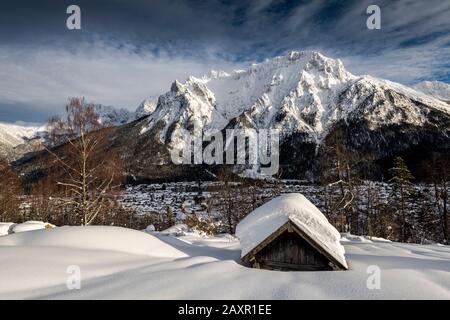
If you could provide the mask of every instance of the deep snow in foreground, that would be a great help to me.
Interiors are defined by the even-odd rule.
[[[203,238],[193,235],[176,237],[166,234],[148,233],[113,227],[61,227],[0,236],[0,298],[83,298],[108,299],[112,298],[139,299],[306,299],[421,299],[425,298],[450,299],[450,250],[449,246],[404,244],[381,241],[372,241],[359,237],[346,236],[343,242],[350,271],[284,272],[251,269],[239,264],[240,251],[239,242],[230,237]],[[81,268],[81,290],[67,290],[66,283],[68,276],[67,267],[76,264]],[[371,265],[377,265],[381,270],[381,289],[369,290],[366,284],[368,276],[367,267]]]

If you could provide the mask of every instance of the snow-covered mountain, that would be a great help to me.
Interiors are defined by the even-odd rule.
[[[359,156],[368,156],[378,165],[385,166],[394,155],[416,156],[415,162],[419,162],[433,153],[450,153],[450,105],[439,99],[400,84],[366,75],[358,76],[348,72],[340,60],[327,57],[318,52],[294,52],[253,65],[247,69],[230,72],[214,71],[202,77],[190,77],[184,82],[175,81],[169,91],[159,96],[157,100],[152,96],[138,107],[136,120],[117,127],[112,132],[110,148],[119,151],[128,165],[129,174],[136,177],[151,178],[186,177],[186,167],[173,165],[169,153],[173,148],[182,149],[186,142],[182,139],[186,129],[195,134],[193,128],[202,128],[204,136],[219,130],[233,128],[280,129],[280,164],[284,176],[296,178],[316,178],[320,172],[320,163],[327,159],[326,150],[339,138],[340,143]],[[379,168],[379,175],[387,168]]]
[[[439,99],[450,102],[450,84],[444,82],[436,81],[423,81],[413,86],[413,88],[424,93]]]
[[[21,156],[25,152],[31,151],[31,150],[38,145],[42,134],[45,134],[45,126],[32,123],[17,122],[15,123],[0,123],[0,156],[8,159],[9,160],[15,159]]]
[[[116,108],[111,106],[107,106],[99,104],[95,105],[95,111],[99,116],[99,122],[106,124],[115,126],[124,124],[134,120],[134,113],[123,108]]]
[[[161,132],[161,141],[168,141],[178,128],[188,128],[194,124],[202,127],[206,131],[224,129],[233,119],[237,119],[240,126],[248,126],[256,128],[279,128],[286,137],[296,132],[306,132],[317,141],[323,139],[330,127],[338,121],[346,118],[356,110],[369,98],[373,98],[372,106],[382,103],[382,107],[367,109],[364,115],[373,125],[404,122],[419,124],[425,121],[425,115],[414,102],[418,102],[446,112],[450,112],[449,106],[433,98],[396,83],[368,76],[355,76],[346,70],[341,61],[328,58],[317,52],[292,52],[287,55],[253,65],[246,71],[236,71],[229,74],[222,72],[213,72],[209,75],[199,78],[191,77],[184,83],[174,81],[171,91],[161,96],[158,106],[148,119],[149,129],[158,123],[163,122],[165,126]],[[393,114],[401,108],[405,111],[401,116]],[[395,92],[397,96],[391,98],[387,96],[389,91]]]
[[[17,122],[15,123],[0,123],[0,156],[12,160],[18,159],[26,153],[39,150],[42,148],[42,143],[45,143],[48,136],[48,129],[46,124],[37,124],[31,123]],[[95,111],[99,116],[99,122],[103,123],[106,125],[116,126],[125,124],[135,119],[135,113],[124,109],[118,109],[111,106],[99,105],[95,105]]]
[[[276,58],[260,64],[255,64],[245,71],[236,71],[230,74],[223,72],[214,72],[201,78],[190,77],[185,83],[175,82],[172,86],[171,91],[162,96],[156,110],[149,119],[150,127],[161,120],[165,122],[161,138],[166,141],[169,137],[165,136],[169,127],[189,128],[193,124],[203,127],[206,132],[210,130],[220,130],[226,127],[232,119],[249,120],[247,125],[257,128],[279,128],[288,134],[295,130],[314,132],[315,136],[320,136],[326,128],[328,122],[337,116],[337,113],[331,112],[332,104],[337,92],[341,91],[344,85],[357,77],[347,72],[340,61],[327,58],[318,53],[293,52],[288,55]],[[171,133],[176,134],[176,128]]]
[[[151,96],[143,101],[134,112],[134,118],[137,119],[148,115],[154,112],[156,108],[158,100],[158,96]]]
[[[39,130],[40,126],[36,124],[29,124],[21,122],[15,123],[0,123],[0,144],[6,146],[13,147],[18,145],[33,137],[38,130]]]
[[[350,148],[373,150],[380,158],[407,149],[411,144],[418,145],[425,139],[449,138],[450,106],[445,102],[406,86],[367,75],[358,77],[347,71],[340,60],[327,57],[318,52],[293,52],[253,65],[246,70],[240,70],[229,73],[213,71],[202,77],[190,77],[183,83],[175,81],[168,92],[160,96],[154,111],[138,123],[140,137],[151,135],[150,139],[170,148],[183,148],[183,129],[202,128],[205,135],[226,128],[280,129],[282,142],[281,152],[284,161],[301,166],[312,157],[316,157],[320,148],[338,128],[345,129],[345,138]],[[429,127],[442,129],[439,134]],[[155,161],[163,163],[168,161],[162,158]],[[421,130],[427,131],[422,135]]]

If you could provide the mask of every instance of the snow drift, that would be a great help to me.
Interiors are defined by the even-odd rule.
[[[139,231],[117,227],[91,226],[81,227],[66,226],[57,228],[32,231],[10,235],[0,238],[0,246],[29,246],[60,247],[81,249],[96,250],[116,251],[139,255],[143,255],[162,258],[174,258],[187,257],[184,253],[161,241],[152,235]]]
[[[21,223],[17,224],[10,222],[0,222],[0,236],[11,234],[42,229],[54,228],[55,226],[49,223],[44,222],[40,221],[28,221]]]
[[[11,230],[11,233],[17,233],[31,231],[43,229],[48,229],[53,228],[56,226],[49,223],[44,222],[40,221],[26,221],[26,222],[14,225]]]
[[[241,257],[243,257],[283,225],[290,220],[293,223],[326,251],[330,255],[347,268],[348,267],[344,255],[345,251],[344,247],[340,244],[340,234],[328,221],[318,208],[302,195],[297,193],[290,193],[278,197],[266,203],[252,212],[237,225],[236,234],[240,240],[242,250]]]
[[[12,231],[12,230],[15,224],[14,223],[6,222],[0,222],[0,236],[6,235],[13,232]]]

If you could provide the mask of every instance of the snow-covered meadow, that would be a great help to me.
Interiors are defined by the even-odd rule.
[[[394,243],[386,240],[344,235],[341,241],[345,248],[349,271],[288,272],[270,271],[248,268],[239,262],[241,252],[239,241],[230,236],[204,238],[194,233],[179,232],[176,227],[170,233],[146,232],[114,227],[89,226],[85,227],[57,227],[0,236],[0,299],[26,298],[53,299],[223,299],[450,299],[450,247],[438,245],[421,245]],[[67,282],[73,280],[73,266],[80,271],[81,289],[68,289]],[[373,288],[374,266],[378,266],[380,273],[380,289]]]

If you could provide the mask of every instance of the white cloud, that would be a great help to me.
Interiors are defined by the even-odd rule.
[[[344,56],[340,57],[348,69],[355,74],[368,74],[379,77],[406,84],[413,84],[426,79],[436,79],[448,76],[448,67],[443,67],[448,61],[450,54],[450,47],[444,45],[450,42],[450,35],[423,45],[413,47],[388,49],[376,54],[368,54],[365,56]]]
[[[0,104],[36,106],[37,111],[47,109],[56,112],[60,112],[70,96],[84,96],[90,101],[134,110],[141,101],[148,96],[160,94],[169,90],[171,84],[175,79],[184,80],[189,74],[200,75],[208,72],[211,68],[218,69],[231,69],[235,66],[218,60],[210,59],[200,61],[193,58],[170,57],[164,54],[138,53],[131,47],[123,47],[118,48],[100,43],[93,45],[83,45],[74,52],[70,52],[63,48],[26,48],[0,46]]]

